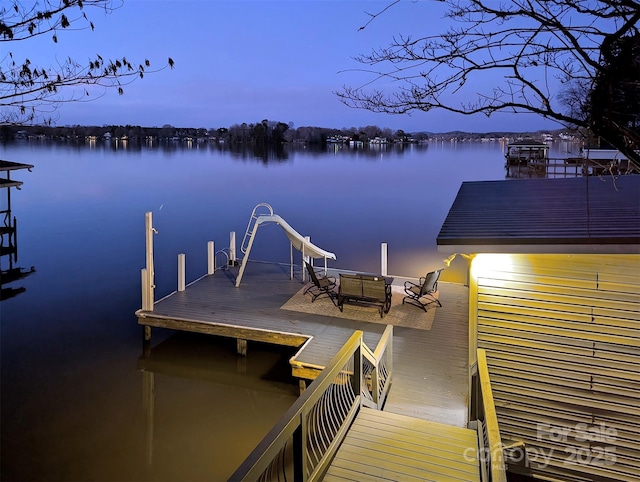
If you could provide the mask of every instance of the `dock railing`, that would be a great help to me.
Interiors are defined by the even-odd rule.
[[[387,326],[373,353],[366,344],[362,343],[362,347],[363,363],[362,361],[363,377],[362,404],[366,406],[380,410],[382,409],[390,388],[391,382],[393,351],[393,325],[387,325]]]
[[[470,426],[474,425],[478,432],[479,448],[478,458],[481,463],[481,481],[506,482],[506,466],[500,432],[492,392],[485,350],[477,349],[477,363],[472,366],[472,382]]]
[[[364,404],[371,405],[376,397],[380,408],[389,388],[392,370],[389,356],[392,345],[392,327],[388,326],[376,350],[372,352],[363,344],[363,331],[356,331],[349,339],[326,367],[256,447],[230,478],[229,481],[277,481],[281,480],[310,481],[321,480],[354,419]]]

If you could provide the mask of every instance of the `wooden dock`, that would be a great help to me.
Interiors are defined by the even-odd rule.
[[[291,280],[288,265],[250,261],[239,288],[234,287],[235,269],[219,270],[188,285],[184,291],[175,292],[157,301],[151,311],[140,310],[136,313],[139,325],[235,338],[240,352],[246,350],[246,340],[297,347],[301,348],[291,361],[293,375],[302,381],[315,379],[356,329],[364,331],[364,342],[371,347],[376,346],[386,326],[375,308],[371,308],[371,321],[357,321],[330,316],[286,310],[280,308],[304,286],[299,269]],[[394,373],[391,390],[385,407],[386,411],[461,427],[466,427],[468,400],[468,288],[462,284],[440,282],[439,286],[442,308],[430,308],[435,310],[432,326],[427,330],[404,327],[394,327],[393,353]],[[393,284],[401,284],[404,280],[396,279]]]

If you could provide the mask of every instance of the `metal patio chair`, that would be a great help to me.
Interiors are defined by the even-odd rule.
[[[334,305],[336,305],[337,294],[334,290],[336,286],[336,278],[331,276],[318,276],[313,267],[309,263],[305,261],[306,268],[309,274],[310,282],[311,282],[310,286],[306,288],[303,294],[311,294],[313,303],[318,297],[327,296],[330,298]]]
[[[425,277],[420,278],[418,284],[409,281],[405,281],[404,288],[406,295],[403,299],[402,303],[408,303],[423,309],[426,312],[428,305],[435,303],[442,308],[442,304],[436,296],[438,281],[442,269],[427,273]]]

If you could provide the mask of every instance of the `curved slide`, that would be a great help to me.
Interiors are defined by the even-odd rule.
[[[254,219],[255,221],[236,281],[235,286],[239,287],[249,256],[250,251],[257,231],[260,225],[273,222],[281,226],[290,241],[292,247],[293,247],[302,253],[303,257],[319,258],[330,259],[336,260],[335,254],[331,252],[322,249],[312,243],[300,234],[279,215],[272,214],[270,215],[261,215]]]

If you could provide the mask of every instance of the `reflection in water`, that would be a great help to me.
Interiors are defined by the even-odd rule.
[[[297,152],[314,155],[338,154],[349,157],[371,159],[378,159],[386,155],[396,157],[400,156],[407,152],[416,152],[427,151],[429,143],[350,144],[346,143],[312,143],[296,142],[288,144],[230,143],[209,141],[205,142],[200,142],[189,140],[156,140],[148,139],[142,142],[117,139],[106,140],[92,137],[87,139],[73,138],[58,140],[46,139],[37,141],[38,145],[44,147],[58,147],[63,146],[80,152],[86,149],[96,151],[104,151],[110,154],[139,154],[143,152],[158,152],[170,154],[175,154],[190,151],[215,154],[230,154],[235,159],[246,161],[257,161],[263,164],[276,164],[290,161]]]
[[[22,181],[11,180],[11,171],[25,169],[31,170],[34,165],[17,163],[0,160],[0,173],[4,173],[0,179],[0,189],[2,196],[0,203],[0,216],[2,216],[0,227],[0,301],[8,299],[26,291],[24,286],[15,287],[15,286],[6,287],[6,285],[11,284],[35,272],[35,268],[24,269],[16,265],[18,258],[17,217],[12,217],[11,194],[11,188],[21,189]]]
[[[228,147],[228,151],[235,157],[243,160],[252,160],[261,161],[263,164],[287,162],[289,159],[289,152],[282,144],[274,145],[257,144],[251,145],[233,144]],[[221,147],[225,145],[222,143]]]
[[[152,349],[146,347],[136,366],[142,373],[142,403],[145,421],[145,454],[148,476],[155,480],[163,479],[173,473],[179,480],[226,480],[279,418],[276,414],[283,414],[296,399],[297,386],[292,377],[288,360],[294,354],[290,348],[259,344],[251,345],[246,357],[235,354],[235,340],[180,332],[173,335]]]

